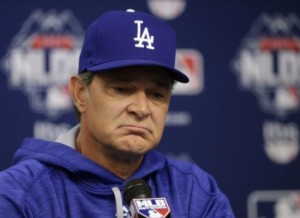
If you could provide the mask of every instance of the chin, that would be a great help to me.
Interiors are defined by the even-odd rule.
[[[136,138],[132,138],[120,141],[117,143],[114,144],[116,145],[112,148],[112,152],[116,155],[117,155],[118,160],[123,160],[132,161],[139,160],[148,152],[156,147],[156,143],[148,143],[150,142],[143,139],[138,138],[134,137]]]
[[[123,141],[117,145],[119,149],[124,151],[124,152],[143,155],[150,150],[152,150],[155,146],[155,145],[152,141],[143,139],[144,138],[139,138],[133,137],[135,138],[130,138],[129,140]]]
[[[126,146],[126,148],[122,149],[115,148],[113,152],[117,159],[120,160],[127,162],[132,162],[136,161],[141,160],[146,153],[153,149],[152,147],[143,145],[138,146],[134,145],[136,146]]]
[[[131,151],[131,150],[129,151],[124,150],[116,152],[116,158],[120,161],[128,163],[140,161],[148,151],[143,152],[141,151]]]

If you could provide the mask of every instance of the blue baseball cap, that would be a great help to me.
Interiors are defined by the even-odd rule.
[[[79,60],[79,74],[85,71],[93,72],[92,73],[116,68],[134,66],[156,66],[166,69],[175,80],[182,83],[186,83],[190,80],[185,74],[175,68],[176,40],[176,36],[174,31],[171,26],[155,17],[145,13],[135,11],[130,9],[126,11],[112,11],[104,13],[91,24],[86,31],[84,41]]]

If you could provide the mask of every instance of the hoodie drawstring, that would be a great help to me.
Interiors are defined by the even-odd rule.
[[[113,187],[112,190],[114,194],[115,198],[116,206],[116,217],[119,218],[123,218],[123,206],[121,193],[118,187]]]

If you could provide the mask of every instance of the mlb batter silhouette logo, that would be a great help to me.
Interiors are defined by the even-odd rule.
[[[154,210],[149,210],[149,217],[152,218],[163,218],[163,215]]]

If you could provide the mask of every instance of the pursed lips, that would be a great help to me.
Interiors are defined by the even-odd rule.
[[[131,132],[131,133],[136,134],[144,134],[145,132],[152,133],[152,131],[148,128],[143,126],[135,125],[121,125],[120,128],[124,128]]]

